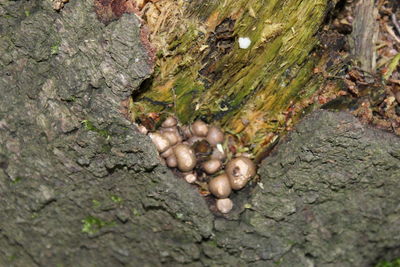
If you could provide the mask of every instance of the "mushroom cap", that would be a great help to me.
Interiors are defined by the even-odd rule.
[[[224,134],[220,128],[216,126],[212,126],[210,127],[209,128],[208,133],[206,138],[209,143],[213,146],[214,146],[220,143],[223,143],[224,139]]]
[[[222,213],[227,213],[231,211],[233,207],[233,203],[229,198],[225,198],[223,199],[218,199],[216,202],[216,206],[218,210]]]
[[[204,122],[200,120],[196,120],[191,126],[191,132],[195,135],[201,137],[206,137],[208,132],[208,125]]]
[[[167,158],[172,155],[173,155],[174,151],[173,153],[173,148],[171,147],[170,146],[167,150],[160,154],[163,158]]]
[[[167,117],[163,123],[161,125],[162,127],[167,128],[172,127],[177,125],[177,119],[175,117],[171,116],[170,116],[168,117]]]
[[[203,162],[202,167],[207,174],[213,174],[215,173],[221,168],[222,164],[220,160],[216,159],[210,159],[210,160]]]
[[[185,125],[181,127],[181,131],[182,129],[183,136],[185,140],[191,138],[193,135],[191,131],[189,126]]]
[[[185,144],[179,144],[174,147],[174,153],[177,159],[178,169],[183,172],[187,172],[192,170],[196,165],[196,159],[195,154],[192,148],[189,146]]]
[[[158,131],[162,133],[169,132],[178,132],[178,131],[177,127],[173,126],[174,127],[168,127],[164,128],[166,127],[161,127],[157,130],[160,130]]]
[[[221,146],[221,150],[217,147],[221,145],[218,145],[216,145],[218,146],[214,148],[212,153],[211,155],[211,159],[217,159],[223,161],[226,159],[226,154],[223,149],[222,146]]]
[[[196,144],[194,143],[199,142],[205,139],[204,138],[204,137],[193,136],[187,140],[188,144],[191,145]]]
[[[247,183],[256,173],[256,168],[254,163],[248,158],[241,156],[236,158],[235,158],[228,162],[225,169],[229,179],[232,189],[237,190],[238,190],[244,187]]]
[[[209,155],[212,153],[212,149],[208,142],[207,141],[203,139],[203,140],[195,142],[195,143],[191,145],[196,155],[196,156],[201,155]]]
[[[181,139],[180,135],[176,132],[164,132],[163,135],[166,139],[167,138],[171,146],[175,145],[176,144],[180,141],[181,141]]]
[[[177,159],[173,153],[171,156],[170,154],[170,156],[166,158],[166,163],[168,167],[173,168],[177,167],[178,163],[177,164]]]
[[[197,175],[194,173],[188,173],[184,175],[184,179],[189,183],[194,183],[197,179]]]
[[[138,125],[137,128],[139,132],[145,135],[149,132],[148,131],[146,127],[142,125]]]
[[[151,138],[157,149],[159,153],[161,153],[167,150],[170,146],[169,140],[161,134],[157,132],[153,132],[155,133],[149,133],[149,137]]]
[[[224,173],[214,178],[209,182],[208,186],[209,190],[212,194],[218,198],[226,198],[230,195],[231,191],[230,181],[229,180],[228,176]]]

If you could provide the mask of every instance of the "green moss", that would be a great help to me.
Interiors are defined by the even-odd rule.
[[[278,259],[280,260],[274,261],[274,265],[279,266],[282,264],[283,260],[283,258]]]
[[[193,44],[194,42],[198,37],[198,32],[195,25],[191,24],[192,25],[189,25],[188,29],[181,37],[174,41],[169,45],[168,50],[175,50],[179,54],[183,54],[187,52]]]
[[[384,79],[387,80],[392,74],[395,69],[399,66],[400,60],[400,54],[397,54],[396,56],[392,58],[390,63],[388,67],[388,69],[384,76]]]
[[[136,216],[141,216],[141,213],[135,208],[133,208],[132,211],[133,215]]]
[[[57,55],[59,52],[59,43],[52,45],[51,48],[51,55]]]
[[[218,245],[216,240],[210,240],[206,243],[209,245],[213,247],[217,247]]]
[[[96,200],[92,200],[93,208],[99,208],[101,205],[100,201]]]
[[[85,129],[89,131],[95,132],[99,134],[101,136],[107,139],[109,139],[111,136],[109,132],[107,130],[101,129],[96,128],[92,122],[88,120],[83,120],[81,123],[83,124]]]
[[[117,204],[122,203],[123,199],[121,197],[114,195],[113,196],[112,194],[111,199],[114,203],[119,203]]]
[[[21,177],[16,177],[15,179],[10,182],[13,184],[18,184],[22,181],[25,180]]]
[[[114,226],[115,224],[116,223],[112,221],[110,222],[104,221],[101,219],[93,216],[89,216],[82,220],[83,225],[81,230],[83,233],[92,234],[93,234],[97,232],[104,227]]]
[[[15,261],[17,258],[17,254],[13,254],[9,256],[8,257],[8,261],[11,262]]]
[[[400,258],[394,260],[389,262],[390,261],[383,261],[378,263],[375,267],[400,267]]]

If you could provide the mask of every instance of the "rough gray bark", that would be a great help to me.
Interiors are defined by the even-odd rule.
[[[166,168],[158,164],[157,155],[148,138],[138,133],[120,112],[121,104],[153,70],[146,51],[140,40],[139,20],[133,15],[126,15],[106,26],[97,21],[90,0],[70,1],[60,14],[53,11],[49,1],[20,1],[0,2],[0,93],[0,266],[222,266],[274,266],[277,262],[284,266],[368,266],[381,257],[398,255],[400,225],[399,204],[400,138],[363,126],[349,114],[321,111],[307,117],[263,163],[259,171],[261,184],[234,194],[235,209],[225,217],[211,212],[206,202],[193,187],[178,179]]]

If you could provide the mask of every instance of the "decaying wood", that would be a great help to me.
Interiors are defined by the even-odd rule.
[[[376,68],[376,50],[375,48],[378,35],[378,24],[376,20],[377,14],[377,10],[374,4],[376,2],[373,0],[359,0],[356,4],[354,10],[354,14],[353,31],[351,35],[352,43],[352,53],[359,62],[362,69],[371,73],[374,73]]]
[[[179,6],[183,12],[175,12],[169,17],[163,15],[172,12],[168,9],[163,9],[170,1],[161,1],[157,3],[160,11],[159,18],[163,22],[154,22],[153,27],[162,38],[159,42],[154,38],[155,44],[159,49],[157,66],[151,85],[145,88],[145,92],[134,97],[131,107],[134,119],[149,112],[166,112],[175,113],[182,122],[186,123],[198,118],[222,125],[225,129],[238,135],[243,143],[249,146],[253,153],[257,154],[272,140],[271,136],[283,132],[292,125],[295,115],[288,112],[292,107],[315,92],[319,87],[321,79],[314,75],[314,69],[322,58],[314,52],[318,46],[317,33],[323,24],[326,14],[335,2],[323,0],[311,1],[287,0],[259,1],[261,0],[241,1],[226,0],[228,1],[193,1],[189,4]],[[249,37],[252,43],[248,49],[241,49],[237,41],[239,37]]]

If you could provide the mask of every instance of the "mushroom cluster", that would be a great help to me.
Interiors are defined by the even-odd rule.
[[[176,118],[171,116],[164,120],[158,130],[154,132],[150,132],[142,125],[138,126],[139,131],[149,136],[153,142],[159,153],[164,164],[173,169],[189,183],[196,183],[209,192],[217,198],[216,207],[221,213],[228,213],[233,207],[233,203],[229,197],[232,191],[242,189],[256,174],[256,168],[252,160],[242,154],[228,153],[226,146],[226,136],[222,130],[218,127],[213,125],[209,125],[200,120],[195,121],[189,126],[179,126]]]

